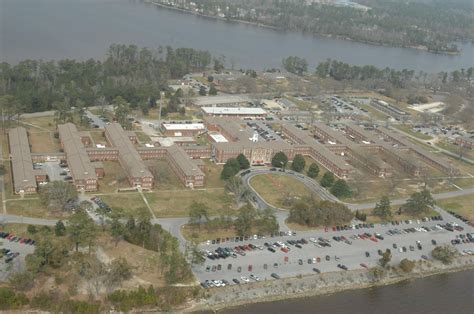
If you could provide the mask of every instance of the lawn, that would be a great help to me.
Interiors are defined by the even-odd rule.
[[[403,125],[395,125],[396,128],[404,132],[423,140],[431,140],[434,138],[421,132],[419,132],[413,131],[413,129],[411,125],[407,125],[405,124]]]
[[[31,118],[21,119],[21,122],[24,122],[24,126],[29,129],[30,132],[37,132],[46,131],[43,129],[46,129],[50,131],[56,131],[56,124],[54,120],[54,116],[52,114],[51,116],[47,116]],[[33,125],[37,127],[38,128],[36,128],[30,125]]]
[[[302,199],[311,196],[311,191],[302,183],[291,177],[274,174],[264,174],[255,176],[251,179],[250,184],[268,203],[276,207],[283,208],[292,207],[284,204],[284,197],[287,198]]]
[[[31,153],[57,152],[60,150],[60,144],[58,139],[55,139],[52,132],[43,132],[29,132],[29,142],[31,146]]]
[[[104,161],[103,163],[104,167],[105,175],[103,179],[99,180],[100,188],[99,187],[100,192],[105,193],[114,192],[120,188],[126,188],[130,187],[127,178],[126,173],[120,165],[118,161]]]
[[[467,218],[472,222],[474,222],[474,194],[440,200],[436,201],[438,205],[443,208],[457,213]]]
[[[230,214],[234,213],[233,207],[234,205],[232,197],[226,193],[223,187],[218,189],[196,190],[185,189],[179,190],[172,190],[148,192],[145,195],[152,209],[157,217],[175,217],[188,216],[189,208],[193,201],[202,202],[208,207],[209,215]]]
[[[146,205],[143,200],[143,199],[138,192],[134,192],[130,193],[127,192],[122,194],[120,193],[104,195],[100,195],[100,198],[114,210],[120,210],[120,212],[126,216],[131,215],[136,216],[140,211],[144,209],[148,212]]]
[[[142,143],[150,143],[151,141],[150,137],[146,134],[143,132],[135,132],[135,133],[137,137],[139,142]]]
[[[47,209],[47,208],[38,198],[32,199],[24,198],[26,199],[11,199],[6,202],[7,212],[8,214],[38,218],[49,218],[53,219],[58,218],[66,218],[69,214],[61,211],[52,211]]]
[[[106,139],[104,135],[104,131],[91,131],[89,132],[91,136],[94,143],[97,144],[102,144],[107,145],[107,143]]]

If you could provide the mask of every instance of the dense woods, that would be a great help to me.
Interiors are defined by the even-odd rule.
[[[0,95],[10,95],[10,106],[22,112],[35,112],[53,109],[56,102],[65,102],[68,107],[75,106],[109,104],[116,96],[122,96],[132,107],[136,107],[152,98],[159,98],[159,91],[166,88],[166,79],[179,78],[192,71],[199,71],[209,67],[212,60],[209,52],[186,48],[175,49],[168,47],[155,50],[129,45],[114,45],[110,46],[104,62],[91,59],[84,61],[79,61],[67,59],[57,61],[25,60],[16,65],[5,63],[0,63]]]
[[[357,2],[368,7],[368,9],[355,9],[348,6],[323,5],[313,1],[277,0],[186,0],[184,1],[170,1],[176,6],[202,14],[258,23],[288,30],[295,30],[310,34],[321,34],[341,37],[363,42],[408,47],[416,47],[439,53],[454,53],[459,51],[458,47],[452,42],[474,39],[474,29],[472,21],[473,11],[472,2],[467,0],[453,1],[431,1],[361,0]],[[171,2],[160,0],[164,5]]]

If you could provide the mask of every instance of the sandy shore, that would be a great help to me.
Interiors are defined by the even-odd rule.
[[[246,304],[276,301],[286,299],[308,297],[312,296],[336,293],[341,291],[359,289],[394,284],[406,280],[411,280],[439,274],[474,269],[474,256],[465,256],[457,259],[450,265],[444,265],[435,261],[419,261],[412,273],[406,274],[397,269],[392,269],[388,270],[382,279],[376,279],[368,270],[356,270],[344,272],[335,272],[284,279],[276,281],[274,280],[236,286],[235,285],[224,288],[214,288],[207,291],[206,298],[188,305],[182,312],[191,312],[201,310],[219,311],[225,308],[234,307]]]

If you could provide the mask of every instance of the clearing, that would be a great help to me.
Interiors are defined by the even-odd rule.
[[[468,219],[472,222],[474,222],[474,194],[469,194],[471,195],[466,195],[458,197],[439,200],[437,202],[438,205],[443,208],[457,213],[463,216]]]
[[[292,177],[275,174],[264,174],[255,176],[250,179],[250,184],[264,200],[273,206],[281,208],[290,208],[293,202],[290,199],[302,199],[307,197],[311,197],[311,191],[302,183]]]

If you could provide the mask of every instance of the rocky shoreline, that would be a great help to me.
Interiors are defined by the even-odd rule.
[[[336,272],[282,279],[277,281],[269,281],[223,288],[216,288],[209,290],[206,294],[206,298],[188,305],[182,312],[207,311],[219,311],[228,308],[255,303],[269,302],[287,299],[302,298],[335,293],[347,290],[361,289],[394,284],[407,280],[417,279],[435,275],[474,269],[474,256],[465,256],[457,259],[449,266],[436,261],[419,261],[412,273],[406,274],[400,270],[392,268],[380,279],[375,278],[371,272],[366,270],[356,270],[344,272]]]

